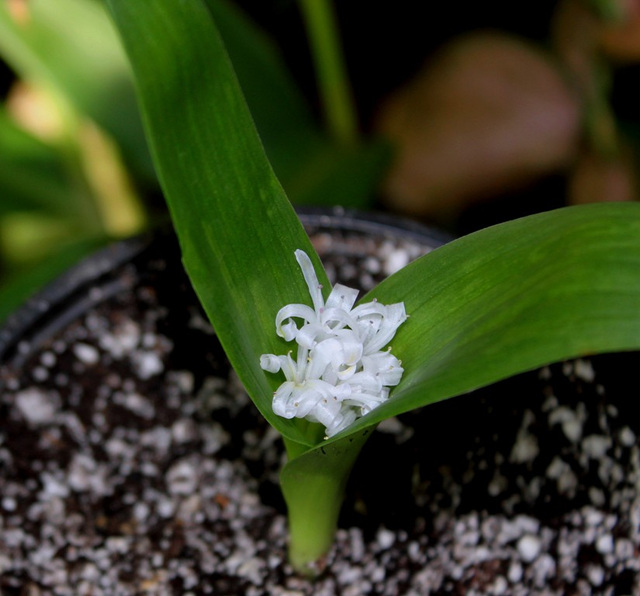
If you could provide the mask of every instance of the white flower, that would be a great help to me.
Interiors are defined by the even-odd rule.
[[[339,284],[335,285],[325,303],[311,260],[305,252],[296,249],[295,256],[308,287],[313,307],[302,304],[291,304],[281,308],[276,317],[276,333],[287,341],[295,341],[298,347],[295,360],[291,351],[286,355],[262,354],[260,361],[261,368],[271,373],[283,372],[286,380],[274,394],[272,408],[277,415],[287,418],[302,418],[325,425],[327,437],[333,436],[387,399],[390,387],[399,384],[403,371],[401,362],[387,350],[380,351],[393,337],[397,329],[407,318],[403,302],[386,306],[375,301],[354,307],[358,291]]]

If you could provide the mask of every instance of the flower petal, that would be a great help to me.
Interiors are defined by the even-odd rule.
[[[324,425],[328,438],[345,429],[357,418],[363,416],[389,398],[389,387],[399,384],[403,371],[401,363],[390,351],[380,351],[393,337],[398,327],[407,318],[403,302],[386,306],[375,301],[354,307],[358,291],[339,284],[332,289],[325,304],[312,262],[303,251],[297,250],[295,256],[300,266],[313,303],[313,308],[303,304],[293,304],[282,307],[276,317],[276,332],[287,341],[296,340],[297,354],[294,361],[290,352],[286,355],[262,354],[260,361],[261,368],[272,373],[283,371],[286,380],[273,395],[273,411],[286,418],[302,418]]]
[[[333,399],[331,392],[331,387],[327,384],[317,380],[306,383],[306,390],[297,397],[295,406],[297,410],[296,416],[300,418],[306,417],[319,406],[320,402],[324,400],[328,401]]]
[[[279,310],[276,316],[276,331],[279,336],[284,338],[287,342],[295,338],[295,334],[297,331],[297,327],[293,321],[289,321],[283,327],[283,322],[293,318],[298,318],[308,322],[315,322],[317,318],[316,313],[308,306],[301,304],[292,304],[284,307]]]
[[[380,328],[373,338],[365,344],[364,350],[366,354],[371,354],[381,349],[389,343],[395,334],[398,328],[407,318],[404,306],[404,303],[396,303],[385,307],[384,317],[381,323]]]
[[[272,408],[275,414],[288,419],[295,417],[296,409],[293,405],[292,397],[293,397],[295,386],[293,382],[287,381],[280,386],[274,395],[272,403]]]
[[[324,329],[321,325],[314,323],[307,323],[297,333],[296,340],[299,345],[310,350],[320,341],[326,338],[327,335]]]
[[[341,349],[340,342],[334,338],[330,338],[319,343],[309,352],[309,359],[306,374],[306,379],[320,379],[323,375],[327,367],[332,361],[333,354]]]
[[[344,408],[333,419],[329,425],[326,425],[326,434],[328,438],[331,437],[345,429],[357,419],[357,413],[351,408]]]
[[[359,292],[355,289],[350,288],[341,284],[336,284],[333,288],[326,302],[325,307],[326,309],[333,308],[337,308],[349,312],[355,303]]]
[[[388,386],[394,386],[398,384],[404,371],[399,360],[392,354],[388,351],[384,352],[379,352],[362,357],[364,371],[375,376],[383,385]]]
[[[352,329],[357,326],[357,321],[347,312],[338,308],[325,308],[320,317],[320,321],[326,331],[331,332],[341,329],[345,327],[349,327]]]
[[[271,354],[263,354],[260,358],[260,365],[262,369],[268,372],[272,373],[276,373],[280,370],[281,366],[280,359],[278,356]]]
[[[295,252],[296,259],[302,271],[305,280],[316,312],[320,312],[324,306],[324,302],[322,294],[322,287],[319,282],[312,263],[309,257],[304,251],[297,249]]]
[[[340,364],[349,366],[356,365],[362,357],[363,351],[363,346],[357,335],[354,331],[347,329],[343,329],[335,332],[335,336],[339,341],[341,349],[340,360]]]

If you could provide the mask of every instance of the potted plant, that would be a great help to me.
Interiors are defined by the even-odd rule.
[[[640,213],[636,205],[596,205],[541,214],[488,229],[446,245],[389,277],[354,306],[355,295],[346,287],[332,287],[312,245],[270,168],[206,3],[141,2],[134,4],[113,0],[107,3],[132,63],[153,157],[180,241],[185,268],[233,368],[262,415],[283,437],[288,458],[280,478],[288,510],[291,566],[301,575],[319,573],[333,537],[347,479],[357,456],[377,423],[555,361],[598,353],[638,349],[640,338],[637,268]],[[524,518],[525,532],[513,547],[541,569],[550,561],[538,557],[546,539]],[[188,496],[190,485],[188,468],[172,469],[176,492]],[[22,405],[26,417],[39,398],[26,396]],[[77,485],[92,481],[79,461]],[[89,348],[80,359],[89,366],[96,356]],[[146,403],[133,397],[129,407],[145,411]],[[383,551],[388,541],[384,532],[376,537]],[[517,580],[518,568],[508,568],[509,580]],[[226,495],[219,495],[217,505],[224,510]],[[385,350],[393,336],[393,352]]]

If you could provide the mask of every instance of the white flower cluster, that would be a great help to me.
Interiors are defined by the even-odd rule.
[[[344,429],[360,416],[366,414],[388,398],[389,388],[398,384],[404,371],[399,360],[387,350],[381,351],[395,335],[397,329],[407,318],[403,302],[385,306],[376,301],[353,307],[359,291],[339,284],[334,286],[325,304],[320,285],[308,255],[301,250],[296,250],[295,255],[307,284],[314,308],[301,304],[292,304],[281,308],[276,317],[276,333],[287,341],[296,341],[298,348],[295,360],[291,351],[283,357],[265,353],[260,360],[261,368],[272,373],[283,372],[286,380],[275,393],[273,399],[273,412],[285,418],[303,418],[325,425],[327,437],[331,437]],[[299,319],[304,323],[299,328],[293,319]]]

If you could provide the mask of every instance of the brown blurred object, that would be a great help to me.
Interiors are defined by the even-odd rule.
[[[606,56],[618,62],[637,62],[640,58],[640,0],[620,0],[620,5],[622,16],[618,21],[604,25],[599,38],[601,49]]]
[[[599,58],[599,38],[602,28],[601,21],[585,0],[561,0],[556,7],[551,22],[551,41],[554,53],[564,66],[574,85],[579,89],[581,95],[588,94],[594,85],[594,62]]]
[[[562,0],[556,9],[551,28],[553,45],[556,54],[565,66],[568,73],[583,99],[585,117],[582,149],[573,168],[568,173],[567,201],[570,205],[604,201],[626,201],[638,199],[638,183],[632,151],[621,137],[613,112],[608,102],[609,88],[611,84],[612,70],[607,58],[630,61],[640,57],[640,0],[612,0],[611,9],[619,14],[614,20],[598,16],[585,0]]]
[[[388,99],[381,109],[377,123],[378,131],[392,142],[397,152],[383,191],[390,206],[395,210],[419,216],[439,217],[454,214],[467,204],[501,193],[521,188],[539,177],[567,167],[576,158],[580,137],[580,101],[562,77],[552,58],[537,47],[522,40],[500,33],[475,33],[455,40],[441,50],[415,79]]]
[[[638,179],[634,176],[633,157],[629,150],[624,150],[613,156],[606,156],[596,152],[585,152],[581,155],[572,172],[569,182],[567,199],[570,204],[580,204],[611,201],[632,201],[637,195]]]

